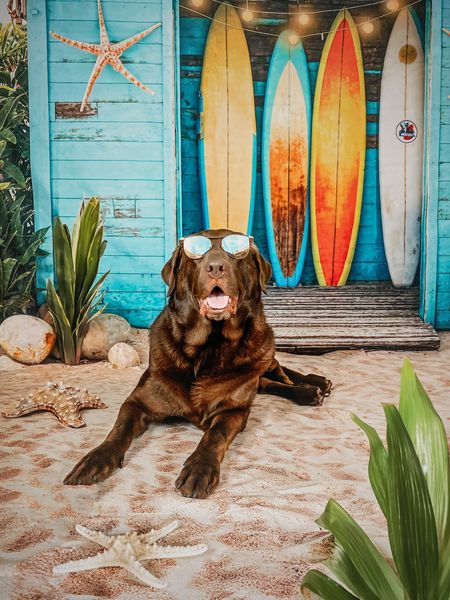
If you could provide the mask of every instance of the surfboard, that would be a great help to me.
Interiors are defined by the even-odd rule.
[[[366,108],[363,66],[360,43],[357,28],[349,12],[343,8],[337,15],[325,42],[320,61],[314,99],[312,130],[310,180],[311,208],[311,234],[314,265],[319,285],[340,286],[346,283],[353,259],[360,219],[364,174],[366,137]]]
[[[221,4],[217,10],[209,30],[203,61],[200,95],[199,167],[204,223],[205,228],[226,228],[239,232],[250,233],[252,227],[256,169],[256,128],[253,83],[249,52],[244,32],[237,12],[230,4]]]
[[[309,188],[309,159],[311,124],[311,99],[309,78],[306,57],[302,44],[297,35],[298,43],[291,44],[292,32],[283,31],[278,39],[271,58],[266,86],[263,120],[262,147],[262,174],[266,227],[269,251],[275,282],[280,286],[295,286],[299,283],[305,259],[308,233],[309,208],[308,204]]]
[[[422,204],[423,140],[424,116],[424,56],[420,33],[421,27],[414,9],[403,8],[400,12],[395,22],[387,45],[381,83],[379,129],[379,165],[380,199],[385,253],[391,278],[395,286],[410,286],[413,282],[418,267],[420,252],[420,224]]]

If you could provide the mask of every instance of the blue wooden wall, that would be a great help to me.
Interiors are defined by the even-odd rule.
[[[185,235],[199,230],[203,228],[200,204],[200,188],[198,174],[197,132],[198,99],[201,71],[201,61],[211,20],[199,17],[182,17],[180,21],[181,130],[183,231]],[[363,203],[360,227],[354,260],[348,281],[372,281],[389,279],[383,244],[379,196],[378,173],[378,152],[376,148],[367,148]],[[258,142],[258,158],[255,213],[253,234],[258,245],[268,258],[263,205],[260,157],[260,147],[262,116],[265,87],[265,80],[258,80],[254,78],[254,86]],[[367,125],[368,136],[375,137],[378,132],[377,118],[379,107],[378,101],[367,101],[367,110],[369,117]],[[317,283],[313,265],[311,248],[309,244],[305,266],[301,283]],[[318,62],[309,62],[311,88],[313,94],[318,68]],[[275,38],[267,42],[267,55],[265,59],[268,65]],[[281,21],[273,19],[274,24],[279,28]],[[252,44],[250,39],[249,44],[252,58]],[[308,54],[307,39],[304,46]],[[268,25],[269,19],[264,19],[264,24]],[[376,74],[371,69],[369,74]]]
[[[173,24],[171,3],[160,0],[102,0],[103,10],[110,41],[120,41],[160,21],[163,25],[124,53],[122,59],[130,71],[157,93],[149,96],[107,65],[95,84],[88,102],[97,109],[97,116],[64,120],[55,116],[55,102],[81,102],[95,60],[94,56],[42,35],[51,30],[76,40],[99,43],[97,0],[32,0],[29,7],[30,55],[30,93],[32,106],[46,98],[41,83],[48,77],[47,103],[48,122],[32,120],[33,185],[37,191],[43,178],[49,177],[51,216],[59,215],[70,227],[78,211],[81,198],[100,195],[108,244],[100,271],[112,270],[106,281],[108,311],[123,315],[135,326],[148,326],[165,303],[165,289],[159,272],[175,246],[176,232],[174,181],[175,177],[173,71]],[[40,145],[44,134],[38,130],[47,127],[49,132],[49,175],[39,171],[40,156],[48,150]],[[39,225],[49,218],[42,198],[35,197]],[[35,50],[47,56],[47,61],[39,60]]]
[[[437,272],[436,327],[443,329],[450,329],[450,102],[449,98],[450,92],[450,36],[441,31],[441,27],[447,27],[450,31],[450,0],[443,0],[442,23],[440,23],[438,41],[441,45],[441,91],[440,124],[439,162],[438,207],[438,247]]]

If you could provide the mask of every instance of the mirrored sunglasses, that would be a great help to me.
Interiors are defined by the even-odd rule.
[[[223,250],[235,258],[244,258],[248,254],[250,246],[253,240],[251,236],[240,234],[231,234],[222,238],[220,244]],[[180,239],[180,243],[182,243],[185,254],[192,259],[200,259],[212,248],[212,240],[217,238],[211,238],[201,235],[194,235]]]

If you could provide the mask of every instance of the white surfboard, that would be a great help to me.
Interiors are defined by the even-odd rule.
[[[380,196],[384,245],[389,271],[394,286],[410,286],[413,282],[419,262],[420,252],[420,225],[422,202],[423,145],[424,109],[424,56],[421,39],[418,30],[417,17],[413,9],[404,8],[400,12],[394,24],[388,44],[385,57],[381,85],[379,129],[379,166]]]

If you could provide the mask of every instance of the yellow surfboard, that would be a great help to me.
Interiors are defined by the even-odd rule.
[[[217,9],[209,31],[204,55],[200,93],[199,169],[202,192],[204,223],[206,228],[226,228],[250,234],[253,215],[253,204],[256,170],[256,130],[253,83],[249,51],[238,13],[231,5],[223,4]]]
[[[340,286],[345,284],[352,264],[359,226],[363,190],[366,140],[366,105],[362,56],[357,28],[349,12],[344,9],[337,15],[324,46],[319,67],[314,100],[310,175],[311,205],[311,237],[315,270],[320,285]]]

